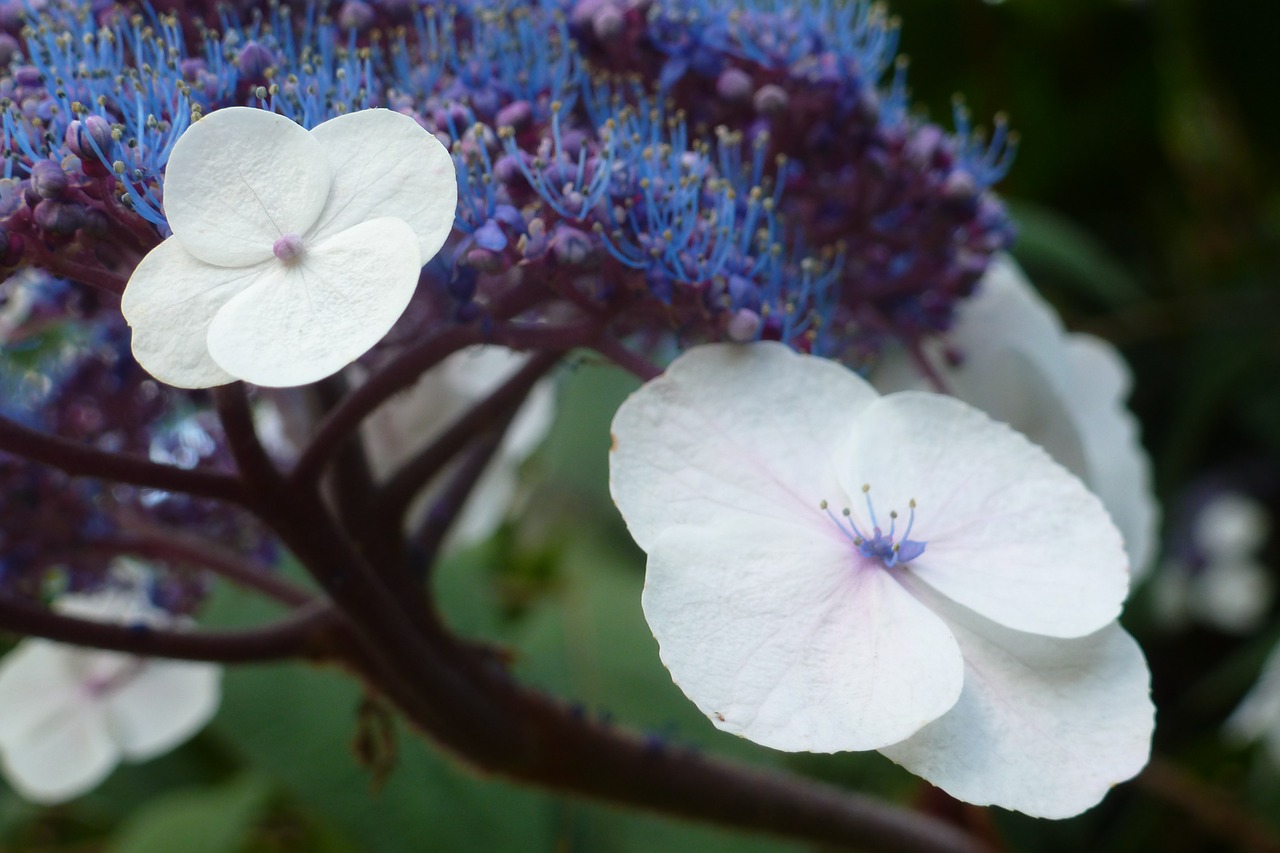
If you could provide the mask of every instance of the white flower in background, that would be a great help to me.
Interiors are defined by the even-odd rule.
[[[1280,645],[1276,646],[1268,658],[1257,681],[1240,705],[1227,720],[1224,730],[1228,738],[1240,742],[1263,740],[1270,758],[1280,767]]]
[[[376,477],[384,478],[436,439],[454,420],[498,388],[523,366],[528,357],[501,346],[474,346],[454,354],[432,370],[423,375],[414,386],[393,398],[366,421],[363,433],[370,465]],[[555,414],[555,387],[550,379],[538,381],[513,419],[501,444],[450,530],[446,549],[458,548],[484,540],[497,529],[517,501],[519,466],[529,457],[547,435]],[[432,497],[429,489],[410,512],[410,519],[420,518]]]
[[[1188,526],[1189,538],[1178,554],[1164,561],[1152,584],[1155,612],[1168,627],[1184,628],[1188,619],[1194,619],[1226,632],[1242,634],[1253,633],[1264,625],[1275,596],[1275,582],[1269,569],[1258,558],[1269,534],[1270,524],[1265,506],[1240,492],[1223,491],[1216,494],[1200,508]]]
[[[134,271],[122,298],[122,310],[133,331],[133,351],[139,362],[159,380],[182,387],[208,387],[240,379],[266,386],[297,386],[327,377],[371,349],[399,318],[415,290],[421,267],[440,249],[453,227],[457,190],[454,163],[441,143],[409,117],[382,108],[352,113],[326,121],[309,132],[287,118],[258,109],[231,107],[206,115],[179,138],[167,163],[164,185],[164,210],[173,235],[149,253]]]
[[[1121,538],[1098,499],[1040,448],[960,400],[911,390],[881,398],[862,378],[832,362],[796,354],[775,343],[695,347],[625,401],[612,421],[611,492],[637,543],[649,554],[642,606],[675,682],[719,728],[776,749],[821,752],[875,749],[959,799],[1047,817],[1069,817],[1097,803],[1111,786],[1136,774],[1147,761],[1153,722],[1148,670],[1139,646],[1115,623],[1129,584]]]
[[[121,761],[140,762],[161,755],[189,739],[210,720],[219,705],[221,668],[212,664],[144,658],[113,652],[83,648],[37,639],[25,639],[0,661],[0,768],[9,782],[22,797],[42,805],[68,801],[96,787]],[[172,616],[151,606],[139,587],[85,595],[65,595],[54,608],[66,615],[99,622],[166,627],[175,625]]]
[[[1150,461],[1140,443],[1138,422],[1124,405],[1132,385],[1129,370],[1113,347],[1094,336],[1066,332],[1055,312],[1036,292],[1011,257],[996,256],[972,298],[960,303],[954,326],[944,340],[926,348],[925,356],[953,395],[977,407],[1027,436],[1080,478],[1100,498],[1123,535],[1134,579],[1143,576],[1152,558],[1159,511],[1151,489]],[[908,357],[895,353],[872,374],[872,383],[882,391],[931,388]],[[963,358],[959,365],[950,364],[945,351],[957,351]]]

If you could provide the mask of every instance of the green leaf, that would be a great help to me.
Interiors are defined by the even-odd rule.
[[[107,847],[108,853],[172,853],[179,850],[185,853],[236,853],[244,848],[256,821],[265,809],[273,791],[273,785],[263,776],[250,773],[242,775],[223,785],[211,788],[187,789],[154,799],[141,808],[125,822]]]
[[[1114,307],[1143,299],[1143,290],[1117,260],[1113,258],[1104,245],[1084,229],[1069,219],[1049,209],[1030,202],[1008,200],[1007,205],[1018,228],[1018,236],[1013,253],[1038,285],[1042,285],[1041,279],[1051,280],[1107,307]]]

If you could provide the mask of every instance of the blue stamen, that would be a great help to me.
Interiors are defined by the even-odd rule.
[[[843,509],[839,519],[831,510],[825,500],[820,503],[821,508],[851,542],[862,556],[868,558],[879,558],[888,569],[909,562],[924,553],[927,543],[909,539],[914,523],[916,503],[913,498],[909,503],[909,513],[907,526],[900,540],[895,543],[897,511],[890,511],[890,530],[885,534],[879,526],[869,494],[870,486],[864,486],[863,490],[871,523],[873,535],[868,536],[858,527],[848,508]]]

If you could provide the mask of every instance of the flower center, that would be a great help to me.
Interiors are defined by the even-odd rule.
[[[297,257],[303,251],[303,240],[297,233],[286,233],[273,243],[273,252],[277,258],[287,262]]]
[[[914,522],[916,503],[915,499],[909,500],[909,512],[907,525],[899,540],[895,542],[897,510],[890,511],[890,528],[886,534],[880,526],[870,496],[870,486],[865,484],[862,488],[871,525],[872,535],[865,534],[853,519],[851,511],[847,506],[841,510],[841,517],[837,517],[824,499],[820,505],[837,527],[853,544],[862,556],[868,558],[879,558],[885,566],[891,568],[900,563],[906,563],[918,557],[925,551],[926,543],[909,539]]]

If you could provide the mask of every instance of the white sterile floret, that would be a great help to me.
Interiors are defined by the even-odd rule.
[[[381,108],[338,116],[308,131],[283,116],[257,109],[233,107],[213,112],[191,126],[176,142],[164,173],[164,211],[174,234],[149,253],[134,271],[122,298],[122,310],[133,331],[133,351],[139,362],[156,378],[178,387],[208,387],[241,379],[265,386],[299,386],[329,376],[369,350],[398,320],[415,290],[421,266],[438,252],[453,227],[457,191],[455,167],[443,145],[410,117]]]
[[[1129,584],[1122,540],[1100,502],[1079,480],[1024,437],[954,397],[911,391],[881,397],[866,381],[835,363],[796,354],[777,343],[694,347],[628,399],[614,416],[610,490],[636,541],[649,555],[642,606],[673,679],[717,727],[773,748],[822,752],[875,749],[958,798],[1046,817],[1067,817],[1097,804],[1111,786],[1136,774],[1147,762],[1153,725],[1148,669],[1138,644],[1115,623]]]
[[[1260,739],[1264,742],[1271,760],[1280,768],[1280,645],[1276,645],[1264,665],[1257,681],[1241,703],[1228,719],[1224,727],[1225,733],[1230,739],[1241,742],[1248,742]]]
[[[106,778],[120,761],[140,762],[157,757],[187,740],[207,723],[219,706],[221,667],[213,664],[142,658],[120,653],[82,648],[38,639],[25,639],[0,662],[0,768],[13,788],[26,799],[41,804],[58,804],[90,791]],[[64,595],[55,607],[63,614],[93,621],[142,626],[173,627],[171,616],[151,606],[138,590],[115,590],[94,595]]]
[[[1010,425],[1048,451],[1055,459],[1082,479],[1102,500],[1122,534],[1135,578],[1146,572],[1153,554],[1158,511],[1151,484],[1150,462],[1140,442],[1137,422],[1125,405],[1131,382],[1126,364],[1110,344],[1093,336],[1066,332],[1054,310],[1036,292],[1012,258],[1002,255],[995,257],[972,297],[959,305],[953,327],[944,340],[925,346],[924,357],[946,384],[948,392]],[[902,353],[892,353],[871,377],[873,384],[882,391],[932,388],[914,363]],[[962,356],[958,365],[945,356],[948,349]]]
[[[366,421],[363,433],[369,461],[375,477],[384,478],[440,436],[454,421],[512,377],[527,361],[528,356],[497,345],[479,345],[459,351],[422,376],[415,385],[393,398]],[[451,528],[444,548],[451,550],[480,542],[490,536],[509,514],[518,497],[519,467],[545,439],[555,415],[555,389],[553,381],[544,379],[535,384],[511,422],[505,436]],[[436,490],[429,487],[409,512],[411,525],[421,518]]]

